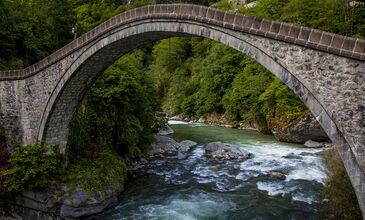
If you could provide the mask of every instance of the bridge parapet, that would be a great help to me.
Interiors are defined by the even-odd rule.
[[[115,16],[101,24],[92,30],[86,33],[81,36],[42,60],[24,69],[14,70],[0,71],[0,81],[11,80],[20,80],[31,76],[39,72],[60,60],[99,37],[120,26],[140,20],[158,18],[158,19],[169,18],[182,19],[203,22],[212,25],[226,28],[285,42],[341,56],[358,60],[365,61],[365,40],[357,39],[305,27],[302,27],[291,24],[269,20],[257,17],[240,14],[204,6],[187,4],[160,4],[156,5],[150,5],[130,10]]]

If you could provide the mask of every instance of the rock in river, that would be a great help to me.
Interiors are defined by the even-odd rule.
[[[319,123],[309,111],[297,119],[289,124],[284,126],[279,123],[275,123],[274,124],[275,120],[270,122],[269,125],[270,130],[277,140],[286,142],[299,143],[303,143],[310,139],[316,141],[328,141],[329,139],[325,132],[321,127]]]
[[[174,133],[173,129],[169,126],[168,125],[164,127],[163,127],[158,130],[158,135],[166,135]]]
[[[172,155],[176,155],[177,152],[180,146],[175,140],[169,137],[165,136],[161,136],[157,135],[155,139],[155,141],[151,146],[147,153],[150,156],[155,156]]]
[[[268,173],[270,174],[269,175],[274,178],[280,180],[285,180],[286,178],[286,177],[283,173],[272,171]]]
[[[304,145],[305,147],[310,148],[319,148],[324,147],[324,143],[317,142],[315,141],[309,140],[305,142]]]
[[[197,145],[197,143],[193,141],[189,140],[185,140],[179,143],[180,146],[178,150],[178,159],[183,159],[187,157],[187,154],[192,148],[193,147]]]
[[[242,148],[242,147],[238,145],[225,143],[219,142],[211,142],[206,145],[205,151],[206,155],[217,159],[235,159],[242,160],[247,159],[251,157],[251,153],[250,153]]]

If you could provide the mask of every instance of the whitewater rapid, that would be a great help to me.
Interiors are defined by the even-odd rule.
[[[170,122],[175,132],[174,137],[179,140],[189,139],[200,143],[193,150],[186,159],[179,160],[174,156],[152,160],[143,172],[144,174],[131,181],[117,206],[95,218],[98,219],[252,219],[319,219],[318,210],[320,203],[319,193],[323,186],[326,176],[325,170],[322,160],[325,149],[307,149],[300,145],[287,144],[278,142],[270,136],[262,135],[252,131],[241,131],[234,129],[206,126],[198,123]],[[229,143],[238,144],[255,156],[245,161],[218,161],[206,157],[204,153],[205,145],[209,142],[218,140]],[[282,172],[286,177],[285,181],[278,180],[267,175],[271,171]]]

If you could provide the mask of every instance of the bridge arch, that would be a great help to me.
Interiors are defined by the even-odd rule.
[[[20,122],[23,132],[23,143],[40,140],[47,144],[59,144],[63,151],[67,143],[68,127],[87,90],[101,73],[119,57],[139,47],[164,38],[179,36],[199,36],[211,39],[229,46],[246,54],[258,62],[275,75],[291,89],[311,111],[335,145],[341,156],[356,192],[363,214],[365,210],[365,88],[365,41],[340,36],[315,30],[222,11],[201,6],[179,4],[175,5],[156,5],[139,8],[120,14],[87,33],[39,63],[19,72],[0,72],[0,81],[14,81],[17,87],[23,86],[27,89],[20,94],[21,99]],[[40,92],[41,87],[37,80],[45,81],[44,91]],[[39,94],[39,100],[33,97],[28,94]],[[26,110],[31,111],[35,108],[34,115],[27,113]],[[35,120],[28,119],[31,115]]]

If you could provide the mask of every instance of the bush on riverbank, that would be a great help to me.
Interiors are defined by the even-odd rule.
[[[47,146],[37,143],[36,144],[25,146],[18,146],[14,155],[9,159],[10,168],[1,172],[5,179],[4,183],[4,187],[6,191],[15,191],[30,190],[45,187],[48,183],[50,179],[57,175],[62,171],[63,157],[59,152],[58,146]]]
[[[325,184],[323,192],[323,197],[329,201],[324,203],[321,212],[322,216],[326,219],[334,219],[355,220],[362,219],[361,213],[355,193],[351,183],[338,152],[334,149],[328,151],[325,157],[325,163],[327,168],[327,172],[328,178]]]
[[[127,174],[127,168],[123,158],[116,153],[112,150],[108,148],[101,148],[98,152],[94,152],[93,159],[82,158],[82,157],[77,160],[72,161],[69,165],[65,173],[59,177],[59,181],[63,182],[72,189],[79,187],[89,194],[90,198],[93,192],[100,191],[104,196],[107,188],[112,188],[116,190],[120,190],[120,185],[124,180]]]

